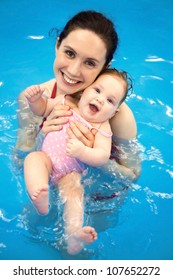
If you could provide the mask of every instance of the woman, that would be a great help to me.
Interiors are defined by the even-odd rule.
[[[101,71],[109,66],[117,47],[118,43],[118,37],[112,22],[103,15],[94,11],[85,11],[77,14],[67,23],[64,29],[60,34],[57,40],[56,47],[56,55],[54,63],[54,68],[55,78],[40,85],[40,87],[46,88],[45,95],[53,98],[63,93],[72,94],[83,90],[93,82]],[[114,146],[112,158],[117,159],[109,161],[107,168],[118,176],[124,175],[131,179],[137,178],[139,174],[139,161],[137,156],[136,149],[132,148],[131,142],[136,136],[137,131],[136,124],[133,114],[128,105],[123,102],[116,115],[111,120],[111,127],[113,134],[113,138]],[[21,151],[30,151],[34,148],[36,137],[39,131],[38,127],[43,120],[33,115],[24,96],[24,91],[19,95],[19,104],[18,117],[19,125],[18,138],[16,148]],[[50,114],[42,126],[42,133],[39,133],[40,136],[54,130],[59,130],[66,121],[58,117],[63,116],[67,116],[71,114],[68,106],[57,105]],[[94,135],[95,131],[91,131],[79,123],[70,124],[69,137],[75,137],[88,146],[92,146],[94,141]]]

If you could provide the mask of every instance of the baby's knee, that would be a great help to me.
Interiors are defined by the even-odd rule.
[[[25,165],[29,163],[34,160],[37,156],[37,152],[30,152],[25,158],[24,163]]]

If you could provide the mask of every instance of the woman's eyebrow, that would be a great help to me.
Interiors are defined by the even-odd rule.
[[[91,60],[97,63],[100,63],[100,61],[95,58],[89,57],[86,59]]]
[[[70,46],[66,45],[64,45],[64,46],[64,47],[72,51],[76,54],[78,53]],[[99,60],[95,58],[91,57],[89,57],[85,58],[96,62],[97,63],[99,63]]]
[[[75,53],[77,52],[71,47],[67,45],[64,45],[64,49],[65,48],[74,52]]]

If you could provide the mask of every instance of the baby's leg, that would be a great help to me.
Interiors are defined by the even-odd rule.
[[[26,187],[29,195],[33,203],[37,210],[40,214],[47,214],[48,212],[49,203],[48,194],[48,186],[49,176],[51,172],[52,168],[52,164],[50,158],[43,152],[38,152],[40,151],[36,152],[33,152],[29,154],[26,158],[24,162],[24,171]]]
[[[83,187],[80,182],[81,175],[75,172],[68,174],[59,180],[59,185],[60,195],[62,200],[64,203],[64,217],[65,229],[65,233],[67,237],[67,249],[70,254],[76,254],[82,250],[85,245],[91,243],[97,239],[97,234],[95,231],[95,229],[89,226],[81,227],[83,226],[84,206],[84,194]]]

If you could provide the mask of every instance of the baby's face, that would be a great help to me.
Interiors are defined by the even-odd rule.
[[[109,74],[103,74],[90,86],[83,92],[79,103],[79,110],[82,116],[87,120],[91,122],[103,122],[109,119],[114,115],[118,108],[121,101],[124,96],[125,92],[125,83],[120,77],[111,75]]]

